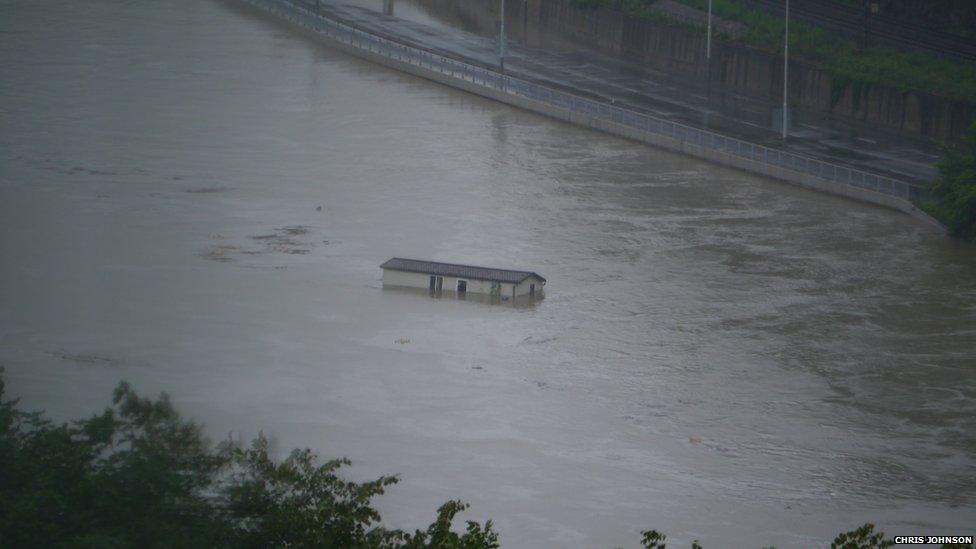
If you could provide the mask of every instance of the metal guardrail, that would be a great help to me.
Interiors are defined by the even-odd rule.
[[[926,192],[923,187],[781,150],[767,147],[608,104],[577,96],[445,57],[417,48],[380,37],[328,18],[316,12],[314,0],[310,5],[301,0],[246,0],[293,22],[326,35],[335,40],[354,47],[504,93],[524,97],[556,107],[575,111],[600,120],[611,122],[630,128],[659,135],[743,159],[814,176],[823,179],[912,201],[922,200]]]

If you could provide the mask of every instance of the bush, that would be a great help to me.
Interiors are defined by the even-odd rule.
[[[17,410],[18,400],[5,400],[5,385],[0,367],[0,547],[145,548],[296,547],[406,549],[495,549],[500,546],[492,522],[467,521],[463,534],[452,531],[452,520],[468,506],[454,499],[441,506],[433,523],[412,533],[384,528],[371,500],[399,481],[395,476],[383,476],[363,484],[344,480],[336,473],[350,463],[345,457],[318,465],[316,455],[307,449],[295,450],[281,463],[271,458],[268,440],[260,434],[247,448],[229,441],[214,448],[202,437],[200,425],[182,419],[164,393],[156,400],[141,398],[124,381],[114,390],[112,407],[91,418],[57,426],[39,414]],[[831,549],[880,549],[893,544],[869,524],[836,537]],[[666,536],[654,530],[642,532],[641,545],[647,549],[666,549]],[[703,549],[696,539],[690,548]]]
[[[960,145],[946,150],[944,158],[938,163],[939,177],[929,190],[932,200],[923,204],[922,208],[941,221],[948,227],[950,234],[957,237],[976,242],[976,123],[973,123]]]
[[[388,475],[363,484],[342,480],[336,473],[350,461],[341,458],[318,465],[316,455],[307,449],[294,451],[281,463],[271,458],[267,439],[259,435],[247,449],[229,441],[214,448],[202,437],[200,425],[181,419],[165,394],[156,400],[141,398],[124,381],[114,390],[113,405],[98,416],[57,426],[39,414],[17,410],[17,400],[4,399],[4,381],[0,376],[0,547],[79,547],[106,548],[150,547],[346,547],[491,549],[499,547],[490,520],[483,525],[469,520],[465,533],[451,532],[452,519],[467,506],[459,501],[448,501],[438,511],[436,521],[425,529],[411,533],[383,528],[371,500],[398,480]]]

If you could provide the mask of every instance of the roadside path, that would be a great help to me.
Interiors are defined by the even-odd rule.
[[[768,107],[739,95],[727,93],[717,101],[718,93],[712,90],[710,102],[706,85],[677,81],[668,75],[607,55],[579,48],[531,49],[509,40],[505,65],[506,73],[577,94],[612,101],[617,105],[760,144],[916,184],[927,184],[937,176],[934,164],[941,156],[938,145],[922,139],[913,139],[884,130],[849,127],[835,121],[798,114],[785,147],[778,133],[766,125]],[[323,14],[372,33],[470,63],[492,68],[498,68],[497,38],[483,36],[432,20],[423,21],[383,15],[381,0],[371,0],[368,5],[321,1],[320,8]],[[733,114],[713,107],[717,103],[736,105]]]

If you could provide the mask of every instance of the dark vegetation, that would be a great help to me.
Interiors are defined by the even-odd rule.
[[[213,447],[203,437],[200,425],[182,419],[164,393],[156,400],[141,397],[124,381],[114,390],[112,406],[87,419],[56,425],[39,413],[19,411],[16,400],[7,399],[0,368],[0,547],[33,548],[271,547],[488,549],[500,547],[490,519],[483,524],[468,520],[463,534],[452,530],[453,519],[468,506],[460,501],[449,501],[438,509],[434,523],[413,532],[384,528],[371,500],[398,480],[390,475],[359,484],[339,478],[338,470],[351,462],[343,458],[320,463],[310,449],[294,450],[284,462],[272,459],[267,438],[259,435],[248,447],[229,441]],[[837,537],[831,548],[866,549],[889,547],[893,544],[869,524]],[[665,549],[666,536],[654,530],[643,532],[642,546],[648,549]],[[696,540],[691,548],[702,549]]]
[[[969,129],[967,134],[958,146],[947,148],[944,158],[938,163],[939,177],[928,190],[932,200],[921,205],[925,210],[945,224],[952,235],[971,241],[976,241],[976,122]]]
[[[432,525],[412,533],[381,527],[380,516],[370,501],[398,481],[389,475],[362,484],[343,480],[336,473],[350,461],[341,458],[320,464],[311,450],[295,450],[285,461],[276,461],[270,456],[268,439],[259,435],[247,448],[229,441],[213,447],[203,438],[200,425],[182,419],[165,394],[154,400],[140,397],[124,381],[114,390],[112,407],[88,419],[55,426],[40,413],[19,411],[16,400],[5,399],[4,382],[0,377],[0,547],[77,548],[227,547],[420,548],[492,549],[499,546],[490,520],[483,525],[469,520],[463,534],[452,531],[452,521],[467,505],[457,500],[442,504]]]
[[[847,86],[854,85],[860,90],[865,84],[875,84],[906,91],[917,91],[967,101],[976,101],[976,68],[972,64],[942,59],[922,52],[902,52],[892,48],[879,46],[863,48],[856,42],[831,33],[821,28],[794,20],[790,24],[790,52],[797,57],[825,68],[834,79],[833,92],[835,102]],[[716,16],[745,24],[749,28],[739,40],[764,51],[781,52],[783,47],[784,23],[783,18],[747,8],[733,0],[713,0],[713,12]],[[661,15],[649,8],[656,0],[573,0],[573,5],[584,9],[605,8],[621,11],[635,17],[646,19],[660,19]],[[707,9],[708,0],[677,0],[682,3],[701,10]]]
[[[966,38],[976,37],[976,13],[971,0],[927,0],[923,2],[916,0],[872,0],[885,12],[892,15],[901,22],[919,24],[924,28],[936,30],[945,33]],[[845,4],[857,9],[863,8],[866,0],[840,0]]]

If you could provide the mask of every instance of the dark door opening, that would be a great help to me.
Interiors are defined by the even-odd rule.
[[[429,279],[429,289],[431,292],[435,291],[436,285],[436,276],[430,276]]]
[[[463,280],[458,280],[457,283],[457,292],[460,293],[465,293],[466,291],[466,285],[467,281]]]
[[[535,292],[535,286],[534,284],[530,284],[530,289],[529,294],[530,296],[534,296]]]

